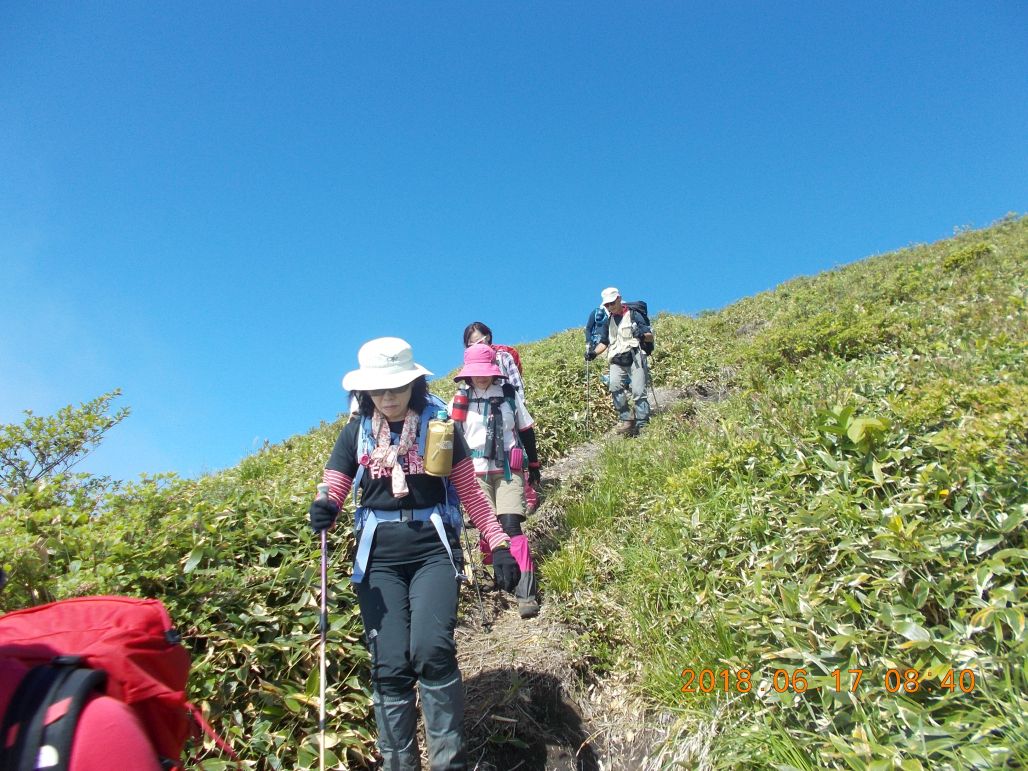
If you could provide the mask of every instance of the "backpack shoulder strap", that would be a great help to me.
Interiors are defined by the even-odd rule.
[[[517,446],[521,446],[520,429],[516,399],[517,390],[510,383],[503,383],[501,386],[505,400],[511,410],[514,422],[514,436]]]
[[[94,692],[103,690],[107,677],[105,671],[80,667],[76,657],[59,657],[54,664],[38,666],[29,671],[19,684],[4,715],[1,737],[15,736],[12,745],[0,748],[0,768],[4,771],[34,771],[42,747],[51,747],[47,768],[57,771],[66,771],[69,766],[72,743],[80,714],[87,700]],[[49,713],[52,706],[66,700],[68,707],[53,717]]]
[[[424,458],[425,445],[428,433],[428,422],[435,417],[436,412],[442,410],[447,410],[447,405],[438,397],[431,393],[427,394],[427,404],[421,415],[418,436],[418,454]]]
[[[360,462],[362,457],[368,452],[370,445],[370,417],[362,416],[357,429],[358,433],[356,445],[356,452],[357,468],[352,485],[352,495],[355,508],[356,508],[358,491],[360,483],[365,471],[365,467]]]

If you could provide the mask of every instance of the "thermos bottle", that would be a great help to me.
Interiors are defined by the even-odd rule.
[[[469,401],[466,388],[462,388],[457,391],[453,398],[451,414],[454,421],[462,422],[466,421],[468,412]]]
[[[445,410],[439,410],[435,418],[429,421],[425,449],[424,465],[426,473],[433,476],[441,477],[449,475],[452,468],[454,432],[454,424],[449,420]]]

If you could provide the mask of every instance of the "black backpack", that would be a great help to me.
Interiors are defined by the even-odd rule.
[[[643,318],[646,325],[652,328],[648,313],[647,302],[638,299],[637,301],[623,302],[624,306],[632,311],[638,312]],[[653,341],[646,341],[640,340],[640,346],[644,353],[648,355],[652,354],[655,346]]]

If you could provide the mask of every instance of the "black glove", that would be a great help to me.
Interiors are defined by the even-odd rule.
[[[332,527],[334,524],[339,512],[338,508],[332,500],[326,497],[319,497],[310,504],[309,515],[310,523],[312,528],[315,533],[319,533]]]
[[[520,569],[509,548],[505,547],[499,547],[492,552],[492,562],[495,582],[503,591],[513,592],[516,588],[521,576]]]
[[[586,351],[585,356],[585,361],[590,362],[596,358],[597,354],[594,348],[590,346]]]
[[[528,483],[533,486],[539,485],[541,481],[541,476],[539,467],[534,467],[530,466],[528,472]]]

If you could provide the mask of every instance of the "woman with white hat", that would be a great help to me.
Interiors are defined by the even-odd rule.
[[[463,732],[464,697],[454,638],[456,621],[460,552],[456,501],[449,500],[445,480],[425,473],[422,456],[428,418],[446,405],[428,392],[426,376],[433,374],[415,362],[408,342],[390,337],[371,340],[358,351],[359,368],[343,377],[343,387],[357,396],[360,420],[351,420],[341,432],[323,474],[329,495],[319,497],[310,507],[310,523],[316,532],[331,527],[350,491],[362,490],[354,521],[358,544],[353,576],[372,661],[373,702],[384,768],[400,771],[419,769],[415,683],[419,690],[432,770],[466,768]],[[511,592],[521,575],[510,550],[510,540],[501,527],[492,506],[476,482],[475,469],[461,431],[456,430],[453,445],[453,467],[449,478],[470,518],[491,549],[496,583]]]

